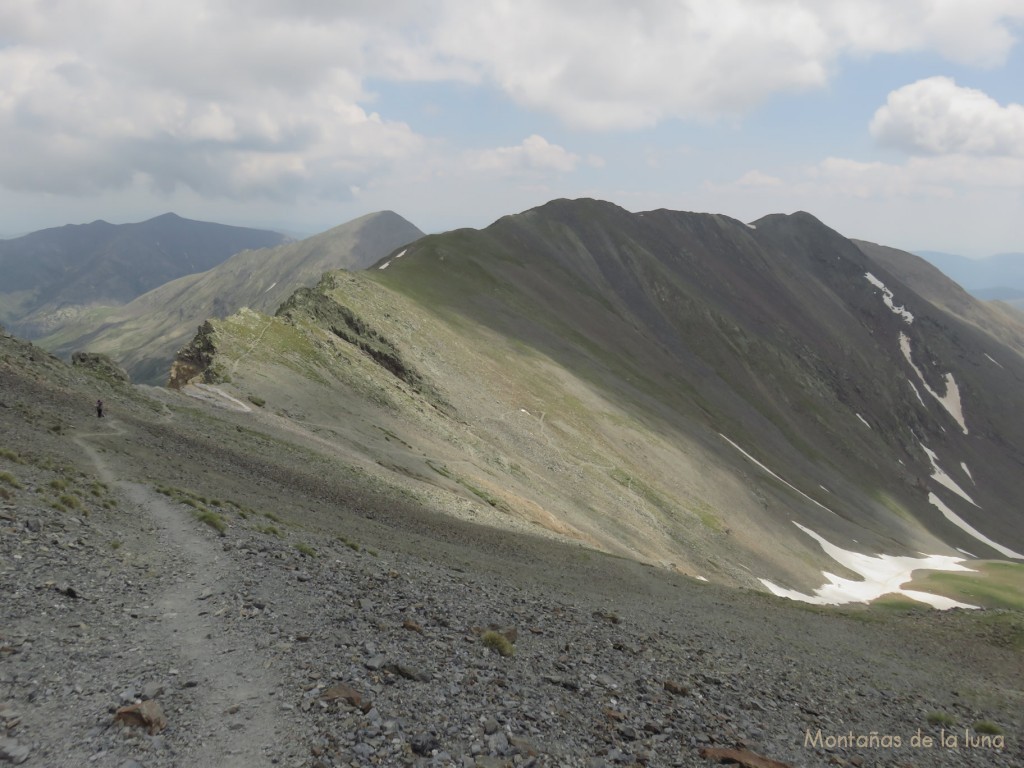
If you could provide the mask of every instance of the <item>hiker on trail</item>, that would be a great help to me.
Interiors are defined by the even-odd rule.
[[[98,418],[103,418],[104,414],[103,409],[103,400],[98,399],[96,403],[96,410]]]

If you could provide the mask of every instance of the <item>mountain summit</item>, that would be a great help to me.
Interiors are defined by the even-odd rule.
[[[175,383],[231,381],[230,388],[304,424],[332,430],[350,460],[450,511],[514,528],[526,526],[702,577],[824,601],[855,593],[874,581],[896,561],[911,571],[964,558],[1024,559],[1018,507],[1024,447],[1024,424],[1005,416],[1020,409],[1024,357],[990,334],[929,301],[850,241],[806,213],[767,216],[749,225],[724,216],[660,210],[634,214],[595,200],[558,200],[478,230],[461,230],[417,239],[359,275],[328,275],[316,288],[294,295],[273,318],[249,312],[208,323],[176,365]],[[822,573],[839,573],[831,587],[821,588]]]

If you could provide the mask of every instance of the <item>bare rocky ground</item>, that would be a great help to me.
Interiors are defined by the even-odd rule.
[[[812,609],[763,595],[706,584],[582,548],[481,527],[424,512],[410,498],[301,448],[263,423],[169,394],[128,389],[59,363],[31,347],[0,338],[0,762],[37,766],[262,766],[706,766],[716,762],[706,748],[735,748],[792,766],[1024,766],[1024,652],[1019,614]],[[153,728],[117,722],[116,712],[147,700]],[[103,421],[90,411],[96,396],[108,404]],[[998,728],[1002,735],[979,735],[982,720]]]

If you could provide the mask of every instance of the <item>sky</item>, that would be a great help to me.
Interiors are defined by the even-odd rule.
[[[427,232],[479,226],[557,198],[595,197],[638,211],[661,208],[720,213],[748,222],[767,214],[806,210],[843,234],[910,250],[933,250],[977,257],[1024,248],[1024,0],[386,0],[2,0],[0,15],[0,237],[68,223],[141,221],[169,211],[197,219],[312,235],[372,211],[394,210]]]

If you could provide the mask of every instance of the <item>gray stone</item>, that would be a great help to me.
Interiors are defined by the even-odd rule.
[[[163,694],[165,689],[161,683],[155,682],[149,682],[143,686],[141,697],[145,700],[153,699],[157,698]]]
[[[0,738],[0,760],[10,762],[16,765],[23,763],[27,760],[31,752],[30,746],[20,744],[16,738]]]

